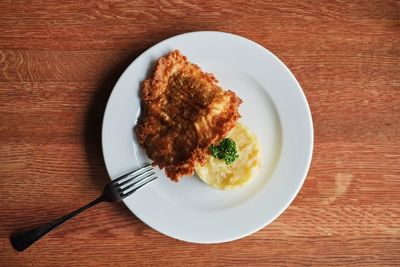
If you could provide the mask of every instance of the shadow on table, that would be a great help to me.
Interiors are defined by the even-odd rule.
[[[100,193],[106,184],[110,181],[108,175],[103,158],[102,151],[101,134],[103,117],[107,102],[114,86],[123,72],[135,58],[139,56],[144,51],[135,51],[123,57],[114,67],[113,66],[99,83],[100,85],[94,95],[90,103],[86,117],[85,124],[85,141],[86,155],[90,170],[90,178],[92,179],[93,185]],[[122,203],[121,206],[121,212],[132,216]]]

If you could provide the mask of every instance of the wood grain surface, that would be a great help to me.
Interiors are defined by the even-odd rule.
[[[139,266],[143,265],[180,266],[207,266],[211,265],[266,266],[312,265],[319,266],[400,266],[400,1],[192,1],[174,0],[150,1],[2,1],[0,6],[0,266]],[[134,216],[122,205],[108,203],[88,211],[64,225],[23,253],[18,253],[11,248],[8,238],[11,233],[43,223],[69,212],[96,197],[108,179],[101,153],[100,134],[101,122],[107,99],[116,81],[126,67],[143,51],[159,41],[180,33],[198,30],[213,30],[231,32],[251,39],[268,48],[285,62],[299,80],[309,101],[314,120],[315,146],[311,169],[302,189],[293,203],[276,221],[255,234],[234,242],[211,245],[197,245],[174,240],[151,229]]]

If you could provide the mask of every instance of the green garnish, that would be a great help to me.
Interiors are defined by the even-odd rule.
[[[218,159],[223,160],[224,160],[227,165],[231,164],[240,156],[237,154],[236,143],[230,138],[224,138],[219,144],[215,146],[213,145],[210,146],[209,149],[212,155],[213,156]]]

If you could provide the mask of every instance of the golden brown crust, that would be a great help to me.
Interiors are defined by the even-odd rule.
[[[225,91],[217,85],[217,79],[211,74],[205,73],[196,65],[191,63],[176,49],[166,56],[159,59],[152,78],[144,81],[141,94],[143,111],[136,129],[139,143],[144,147],[149,158],[153,160],[153,164],[165,169],[167,176],[174,181],[178,181],[182,175],[193,175],[196,162],[204,163],[207,157],[209,146],[222,139],[232,129],[239,118],[238,108],[242,100],[231,91]]]

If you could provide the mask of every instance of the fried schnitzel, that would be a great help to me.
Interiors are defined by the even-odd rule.
[[[198,65],[190,63],[186,57],[182,55],[180,51],[176,50],[159,59],[152,77],[144,81],[141,93],[142,105],[142,113],[136,128],[137,137],[139,142],[145,150],[149,158],[153,160],[153,165],[158,165],[161,169],[165,168],[166,175],[172,180],[177,182],[183,175],[193,175],[196,163],[204,164],[208,155],[208,148],[226,136],[229,131],[233,128],[240,117],[238,110],[242,100],[231,91],[226,91],[217,85],[217,79],[211,74],[203,72]]]

